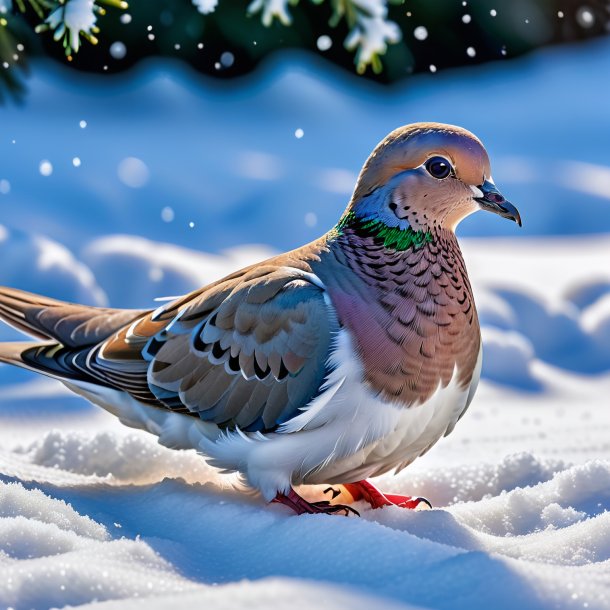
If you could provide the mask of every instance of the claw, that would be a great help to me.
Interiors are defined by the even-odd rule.
[[[341,491],[336,489],[332,487],[329,487],[322,492],[325,494],[326,494],[330,492],[332,495],[332,500],[333,500],[341,494]]]
[[[297,514],[329,514],[344,513],[346,517],[351,513],[357,516],[360,516],[356,510],[346,505],[338,504],[331,504],[329,501],[309,502],[300,496],[292,489],[286,494],[278,493],[272,502],[277,502],[289,507]]]
[[[360,513],[355,509],[347,505],[337,504],[331,504],[327,501],[321,501],[312,503],[313,505],[325,509],[322,511],[330,514],[344,511],[346,517],[351,513],[359,517]]]

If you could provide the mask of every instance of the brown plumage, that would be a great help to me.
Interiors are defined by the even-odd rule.
[[[325,283],[337,310],[340,321],[352,331],[364,367],[365,377],[372,388],[386,399],[399,402],[405,406],[424,403],[440,385],[448,385],[457,364],[461,383],[464,387],[470,384],[480,348],[480,330],[470,285],[461,253],[454,234],[444,229],[436,228],[433,241],[408,253],[400,252],[390,253],[372,237],[362,237],[348,228],[331,246],[328,258],[333,258],[338,269],[331,275],[327,269],[334,267],[325,260],[313,267]],[[354,272],[346,275],[338,271],[344,265]],[[334,279],[338,274],[342,281]]]
[[[461,128],[425,122],[397,129],[377,146],[362,169],[346,212],[333,230],[310,244],[239,271],[152,311],[100,309],[65,303],[8,288],[0,290],[0,318],[43,342],[0,344],[0,359],[55,377],[128,423],[156,433],[167,446],[198,448],[220,467],[240,471],[251,485],[300,512],[319,512],[331,509],[307,503],[290,488],[294,484],[312,482],[350,482],[409,463],[451,430],[474,396],[480,370],[480,332],[472,291],[454,230],[460,219],[481,208],[520,222],[517,210],[501,196],[491,181],[488,155],[477,138]],[[384,505],[368,484],[353,483],[351,494]],[[386,502],[412,507],[412,500]]]
[[[466,184],[477,185],[483,184],[485,178],[490,178],[490,166],[487,154],[479,139],[467,130],[456,126],[433,123],[417,123],[400,127],[393,131],[377,145],[365,163],[360,173],[352,199],[352,204],[358,201],[389,181],[392,177],[401,172],[419,166],[429,158],[431,150],[452,160],[457,177]]]

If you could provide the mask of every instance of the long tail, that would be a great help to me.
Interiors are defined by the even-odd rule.
[[[6,363],[64,380],[81,378],[86,370],[86,358],[90,349],[136,319],[145,314],[147,310],[125,310],[93,307],[68,303],[8,287],[0,287],[0,319],[22,332],[41,341],[0,343],[0,362]]]
[[[92,375],[91,371],[87,369],[87,364],[89,353],[95,346],[84,347],[79,349],[65,347],[54,341],[32,342],[12,342],[0,343],[0,362],[20,367],[61,381],[74,383],[85,382],[105,385],[104,381]]]
[[[6,342],[4,343],[0,343],[0,362],[15,365],[24,368],[30,368],[22,358],[22,353],[30,349],[34,349],[39,346],[44,345],[50,346],[50,343],[30,342]]]
[[[132,310],[101,308],[68,303],[12,288],[0,287],[0,319],[17,329],[33,337],[44,340],[54,340],[67,347],[78,348],[95,344],[107,338],[116,331],[145,314],[148,310]]]

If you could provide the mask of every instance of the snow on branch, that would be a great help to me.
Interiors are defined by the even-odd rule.
[[[358,73],[363,74],[370,64],[375,73],[381,72],[382,68],[380,56],[386,53],[388,44],[393,44],[399,42],[401,38],[401,32],[397,24],[387,19],[387,0],[329,0],[332,6],[333,14],[329,24],[334,27],[344,18],[351,29],[343,45],[349,50],[356,52],[355,61]],[[292,24],[292,17],[289,10],[289,5],[295,6],[300,0],[253,0],[248,7],[248,14],[261,13],[261,22],[268,28],[276,19],[286,26]],[[316,4],[321,4],[325,0],[311,0]]]
[[[292,24],[292,18],[288,8],[289,3],[295,7],[299,0],[253,0],[249,5],[247,10],[249,15],[251,15],[261,12],[261,20],[264,26],[269,27],[272,23],[274,19],[278,19],[283,25],[288,26]]]
[[[14,5],[12,0],[0,0],[0,25],[7,26],[7,17],[15,8],[23,14],[31,10],[43,21],[34,29],[38,33],[52,30],[54,40],[62,42],[67,58],[78,51],[81,45],[81,36],[93,44],[97,44],[96,34],[100,33],[96,24],[98,15],[105,15],[105,10],[102,5],[107,5],[124,10],[128,8],[128,4],[123,0],[14,0]]]
[[[195,6],[200,13],[204,14],[208,14],[214,12],[218,4],[218,0],[192,0],[193,5]]]
[[[387,4],[382,0],[351,0],[354,10],[353,23],[348,22],[352,28],[344,43],[347,50],[356,50],[355,61],[358,73],[362,74],[370,64],[374,72],[378,73],[382,71],[380,56],[386,53],[388,44],[393,44],[399,42],[401,38],[401,31],[397,24],[387,19]]]
[[[80,36],[81,34],[94,45],[98,42],[93,33],[97,19],[94,9],[94,4],[93,0],[69,0],[64,4],[57,4],[53,11],[48,16],[45,21],[49,28],[54,31],[53,38],[57,41],[63,40],[63,45],[66,50],[67,55],[78,52],[80,45]]]
[[[97,24],[98,16],[106,14],[102,4],[125,10],[129,7],[124,0],[0,0],[0,26],[7,26],[10,14],[17,11],[23,13],[34,11],[42,22],[34,29],[38,33],[52,31],[54,40],[62,43],[68,60],[81,48],[81,38],[97,45],[99,30]],[[335,27],[344,20],[350,32],[344,42],[346,48],[355,53],[356,70],[362,75],[370,65],[376,74],[382,71],[381,57],[385,54],[389,44],[400,42],[401,32],[397,24],[388,19],[388,3],[396,0],[309,0],[315,4],[329,3],[332,13],[329,25]],[[292,24],[291,6],[296,6],[300,0],[251,0],[246,10],[248,15],[259,15],[263,26],[270,27],[277,20],[286,27]],[[202,14],[209,15],[215,11],[220,0],[191,0],[192,5]]]

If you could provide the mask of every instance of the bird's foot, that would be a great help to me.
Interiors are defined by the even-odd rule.
[[[386,506],[398,506],[404,508],[415,510],[424,510],[432,508],[430,502],[424,498],[393,494],[387,494],[382,492],[369,482],[364,480],[353,483],[348,483],[343,485],[355,501],[363,500],[369,503],[374,509]]]
[[[309,502],[296,493],[292,488],[287,494],[278,493],[272,502],[280,503],[291,508],[297,515],[306,514],[343,514],[348,517],[350,513],[360,517],[359,512],[349,506],[340,504],[332,504],[327,501]]]

